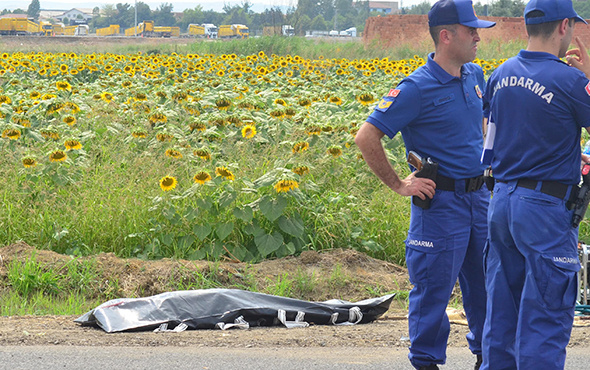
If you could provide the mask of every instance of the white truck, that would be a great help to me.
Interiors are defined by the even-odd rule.
[[[213,24],[205,24],[205,23],[200,25],[205,28],[205,37],[208,38],[214,39],[218,38],[218,28]]]
[[[356,37],[357,35],[357,31],[356,27],[351,27],[345,30],[341,31],[340,30],[339,36],[344,37]]]
[[[281,32],[283,36],[288,36],[286,37],[294,36],[295,32],[294,27],[290,25],[282,25],[281,28]]]

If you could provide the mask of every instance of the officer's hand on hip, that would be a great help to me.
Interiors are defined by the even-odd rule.
[[[404,179],[400,181],[397,187],[392,190],[396,191],[399,194],[405,196],[417,196],[422,200],[426,199],[426,197],[430,198],[434,197],[436,185],[434,181],[430,179],[426,178],[421,178],[415,177],[415,172]]]

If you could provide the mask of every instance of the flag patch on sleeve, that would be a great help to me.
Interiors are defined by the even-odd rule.
[[[585,90],[588,95],[590,95],[590,82],[585,86]]]
[[[391,89],[387,95],[389,97],[397,97],[399,95],[400,91],[399,89]]]

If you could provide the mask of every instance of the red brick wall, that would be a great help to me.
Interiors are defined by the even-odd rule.
[[[386,47],[397,47],[405,45],[420,45],[424,44],[433,45],[428,30],[428,20],[427,15],[390,15],[386,16],[372,17],[367,19],[363,36],[364,43],[376,42]],[[519,39],[526,40],[526,32],[523,17],[484,17],[480,16],[479,18],[496,22],[496,26],[489,29],[483,29],[479,33],[483,41],[495,39],[498,40],[506,40]],[[590,26],[582,24],[577,24],[575,30],[574,35],[579,35],[588,48],[590,46]]]

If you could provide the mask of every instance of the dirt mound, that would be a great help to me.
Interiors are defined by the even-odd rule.
[[[220,287],[229,288],[255,288],[259,291],[274,294],[279,291],[294,298],[317,301],[335,298],[353,301],[369,298],[395,291],[406,291],[410,288],[406,269],[391,263],[375,259],[353,250],[336,249],[322,252],[310,251],[304,252],[300,256],[264,261],[257,264],[177,260],[166,259],[154,261],[134,259],[121,259],[111,253],[104,253],[94,256],[75,258],[78,264],[91,264],[97,276],[96,283],[103,286],[100,291],[114,297],[138,297],[155,295],[166,291],[177,290]],[[43,266],[66,274],[68,264],[74,263],[72,257],[45,250],[39,250],[22,242],[0,248],[0,279],[5,280],[8,266],[14,261],[23,263],[31,259]]]

